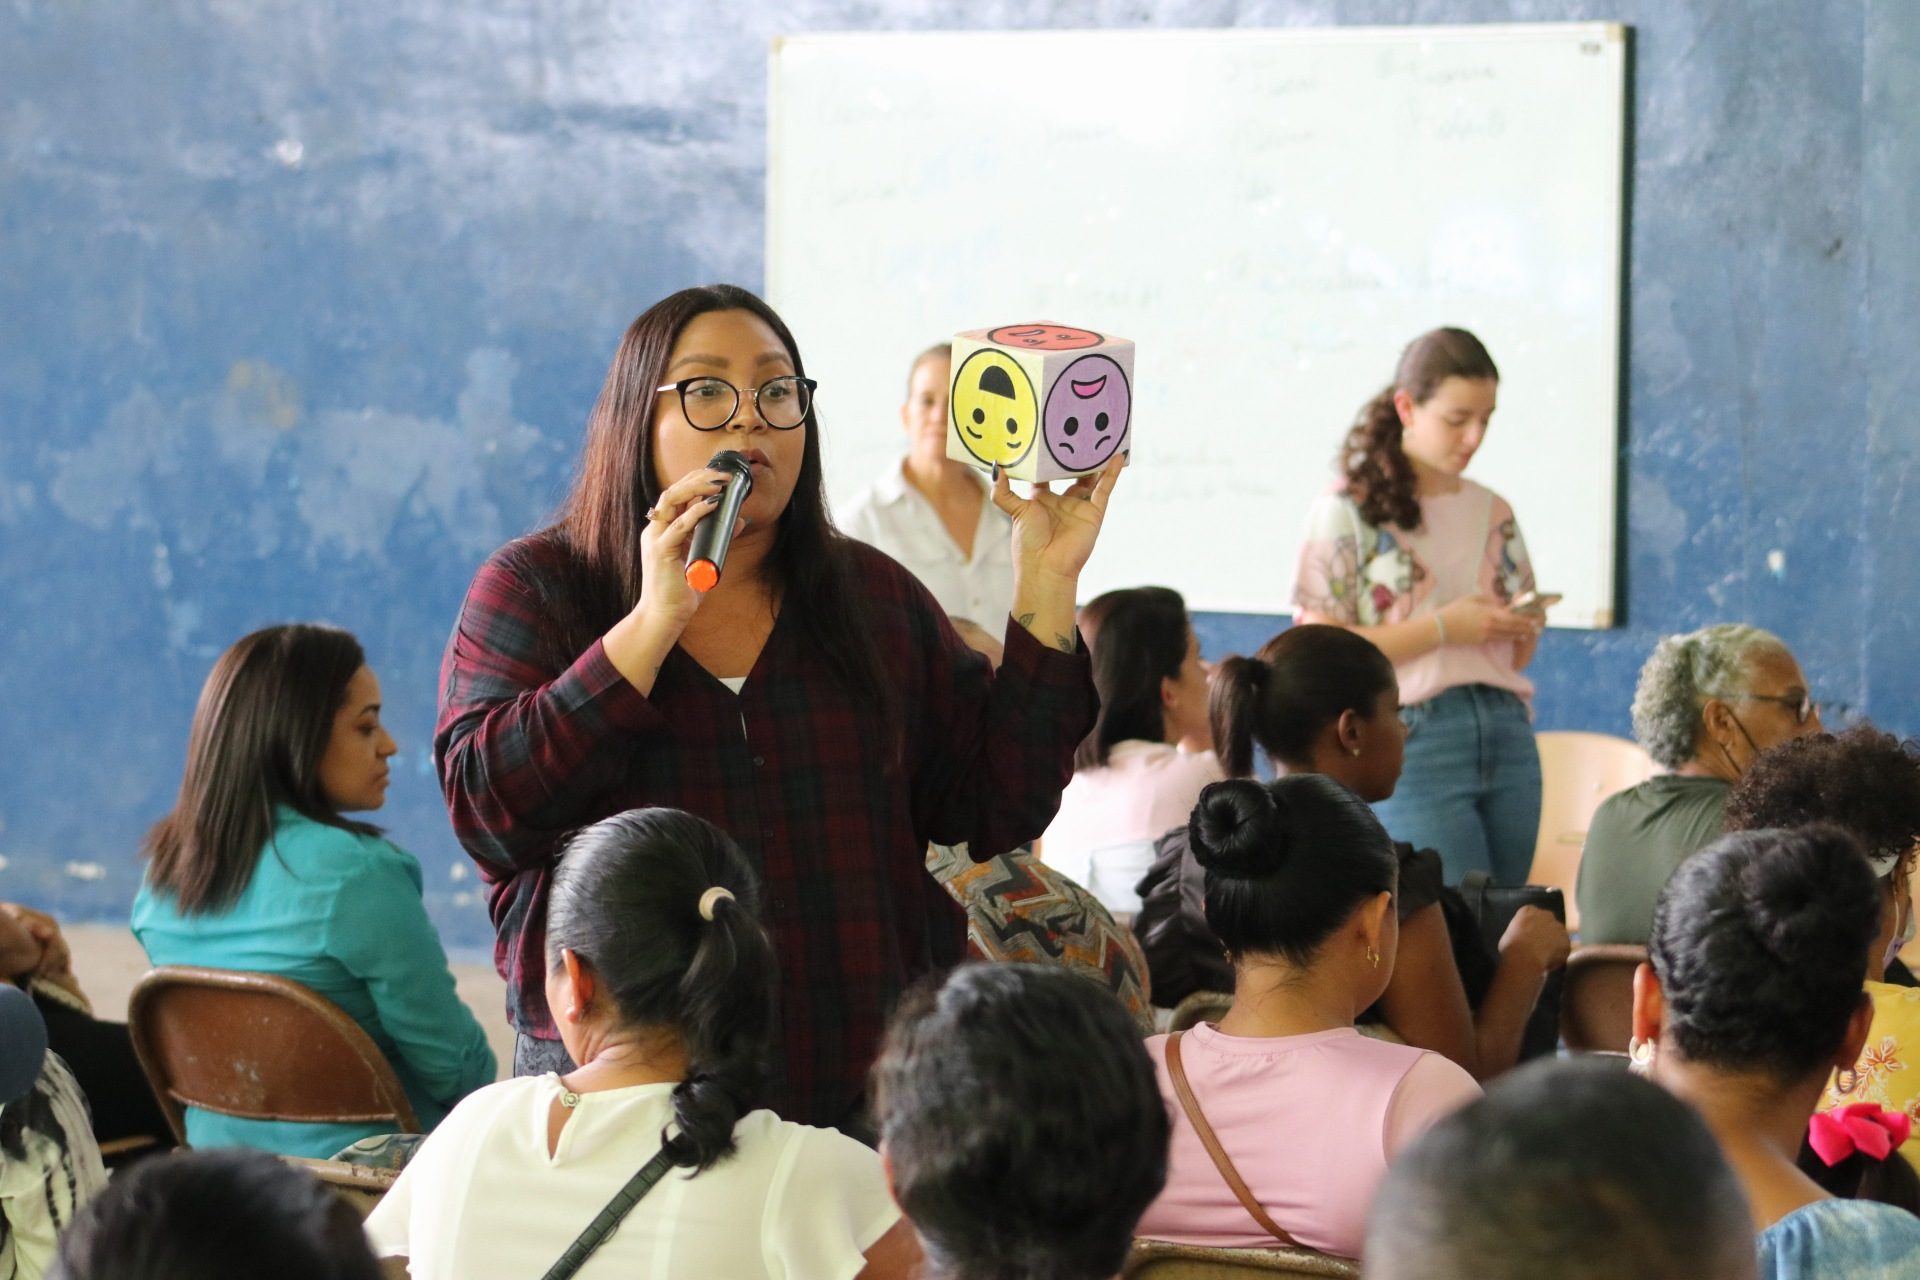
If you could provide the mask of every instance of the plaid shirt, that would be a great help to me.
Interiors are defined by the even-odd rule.
[[[711,820],[737,840],[763,878],[762,911],[780,961],[781,1042],[770,1105],[790,1121],[849,1126],[863,1108],[865,1076],[893,1003],[914,977],[962,956],[965,922],[924,865],[929,842],[1005,851],[1039,836],[1051,819],[1098,705],[1084,645],[1070,655],[1046,648],[1018,625],[1008,627],[1004,665],[997,674],[961,642],[925,588],[891,558],[852,542],[883,668],[896,678],[902,736],[856,705],[797,628],[780,620],[737,697],[676,646],[647,696],[616,671],[598,640],[563,671],[542,662],[544,615],[529,584],[554,571],[564,552],[542,534],[501,549],[476,574],[444,658],[435,753],[454,828],[486,881],[512,1023],[525,1035],[557,1036],[544,996],[545,905],[558,842],[571,830],[633,807],[674,806]]]

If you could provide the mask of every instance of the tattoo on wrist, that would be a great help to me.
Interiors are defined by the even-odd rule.
[[[1070,654],[1076,651],[1072,635],[1056,634],[1054,638],[1055,647],[1064,653]]]
[[[1018,616],[1017,621],[1023,628],[1030,628],[1037,615],[1033,612],[1028,612]]]

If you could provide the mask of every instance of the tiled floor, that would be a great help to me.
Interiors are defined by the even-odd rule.
[[[128,996],[134,983],[149,968],[142,948],[127,929],[103,925],[63,925],[73,954],[73,968],[100,1018],[124,1019]],[[455,963],[452,967],[460,997],[474,1011],[494,1050],[502,1078],[511,1073],[513,1035],[504,1018],[504,984],[489,963]]]

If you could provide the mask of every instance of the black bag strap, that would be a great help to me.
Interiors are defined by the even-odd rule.
[[[1491,882],[1491,877],[1487,872],[1480,870],[1466,872],[1462,877],[1458,889],[1476,920],[1484,922],[1486,911],[1486,895]]]
[[[635,1173],[545,1274],[542,1280],[568,1280],[620,1225],[625,1218],[675,1164],[672,1151],[664,1147],[650,1161]]]

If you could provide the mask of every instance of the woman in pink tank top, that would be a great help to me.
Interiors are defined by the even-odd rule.
[[[1265,784],[1239,778],[1204,790],[1188,829],[1192,850],[1206,872],[1206,921],[1227,947],[1235,968],[1235,1004],[1217,1026],[1201,1025],[1179,1037],[1178,1058],[1192,1099],[1183,1101],[1169,1068],[1168,1036],[1148,1040],[1174,1121],[1167,1185],[1138,1226],[1142,1237],[1206,1246],[1264,1247],[1281,1242],[1253,1210],[1299,1245],[1339,1256],[1358,1257],[1369,1203],[1392,1158],[1437,1119],[1480,1093],[1470,1074],[1437,1053],[1362,1036],[1354,1028],[1355,1017],[1380,997],[1391,977],[1398,944],[1395,848],[1361,798],[1324,775],[1298,774]],[[1193,1120],[1196,1108],[1255,1205],[1242,1202]]]

